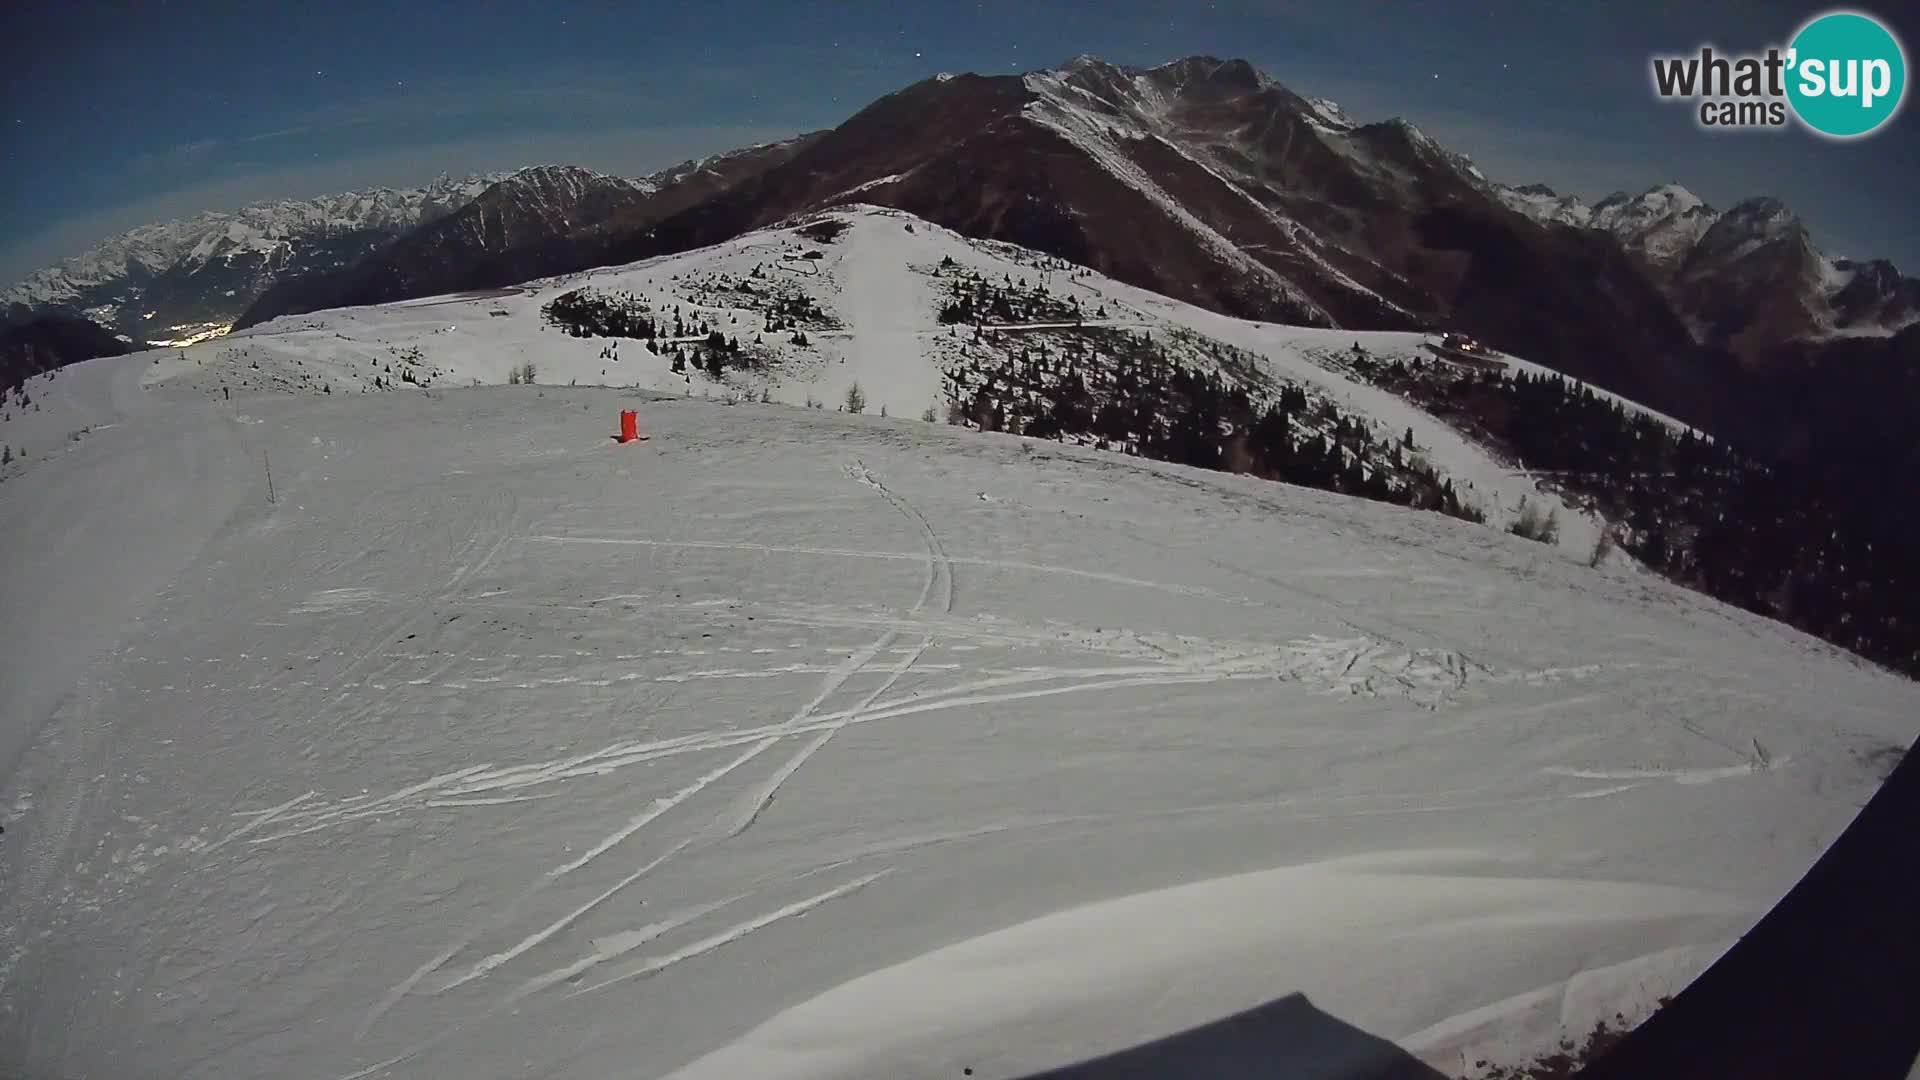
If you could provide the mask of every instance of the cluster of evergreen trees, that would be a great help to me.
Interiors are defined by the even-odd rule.
[[[803,294],[795,293],[775,298],[766,311],[766,330],[771,331],[796,330],[806,327],[827,327],[833,325],[826,313],[814,299]]]
[[[375,389],[386,390],[396,389],[396,382],[427,388],[436,372],[427,365],[424,352],[417,346],[409,346],[404,349],[389,348],[388,352],[393,359],[383,364],[380,371],[375,373],[373,383]],[[394,366],[395,361],[401,365],[396,377]],[[254,361],[251,366],[255,369],[259,368],[258,362]]]
[[[804,328],[835,328],[839,325],[815,299],[797,290],[790,284],[778,283],[764,284],[771,277],[762,265],[756,264],[743,279],[722,274],[717,281],[709,280],[703,285],[722,294],[732,293],[740,297],[739,306],[764,313],[767,331],[788,331]],[[756,286],[756,280],[764,283]]]
[[[1104,349],[1072,341],[1056,355],[1042,346],[1011,357],[961,364],[946,373],[950,419],[986,430],[1001,430],[1038,438],[1075,439],[1185,465],[1231,471],[1479,520],[1485,517],[1416,454],[1405,440],[1377,438],[1370,427],[1296,386],[1287,386],[1271,401],[1256,401],[1243,383],[1173,361],[1148,335],[1089,330],[1072,336],[1099,340]]]
[[[1002,325],[1032,322],[1080,322],[1084,317],[1077,298],[1059,298],[1049,293],[1044,282],[1029,286],[1024,275],[1016,282],[1009,273],[997,284],[974,272],[950,283],[950,299],[941,308],[938,318],[944,324]],[[942,273],[946,272],[951,264],[950,260],[942,265]]]
[[[820,243],[834,243],[849,227],[844,221],[833,219],[824,219],[804,226],[795,231],[800,235]]]
[[[629,294],[617,295],[605,294],[589,288],[582,288],[559,295],[542,307],[542,313],[549,323],[561,327],[574,337],[603,337],[651,340],[661,336],[660,329],[647,306]]]
[[[756,356],[742,347],[737,337],[728,337],[716,329],[710,329],[705,339],[688,349],[674,348],[671,353],[670,369],[675,373],[685,373],[690,365],[717,381],[722,380],[728,369],[755,366]],[[649,350],[658,352],[653,343],[648,342]]]
[[[29,410],[36,412],[41,411],[40,405],[34,400],[27,382],[33,375],[24,375],[14,386],[0,387],[0,420],[10,421],[14,408],[24,413]],[[42,372],[45,382],[50,383],[56,380],[59,369],[50,367]]]
[[[715,324],[685,313],[676,305],[670,315],[656,313],[630,293],[605,293],[583,287],[557,296],[541,308],[544,319],[575,337],[627,338],[654,343],[701,338],[711,339],[721,332]],[[733,291],[762,302],[766,332],[790,332],[793,344],[807,344],[803,328],[831,328],[836,324],[814,298],[795,292],[780,294],[771,289],[757,290],[744,278],[736,284],[715,286],[723,291]],[[740,348],[736,340],[726,348],[737,354]],[[729,315],[728,322],[738,323],[738,313]]]
[[[1557,376],[1458,371],[1442,364],[1397,362],[1361,357],[1352,366],[1357,373],[1477,432],[1484,441],[1623,526],[1623,546],[1642,561],[1672,579],[1742,608],[1774,618],[1905,673],[1920,676],[1920,540],[1886,504],[1909,479],[1889,478],[1888,490],[1875,497],[1813,468],[1765,461],[1689,431],[1681,431]]]

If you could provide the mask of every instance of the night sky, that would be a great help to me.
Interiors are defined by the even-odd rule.
[[[1504,182],[1542,182],[1588,199],[1678,180],[1720,208],[1754,194],[1778,195],[1800,212],[1828,253],[1888,257],[1920,274],[1920,217],[1913,204],[1920,164],[1920,113],[1910,106],[1876,136],[1850,143],[1825,142],[1798,129],[1711,135],[1696,129],[1687,106],[1654,101],[1647,57],[1713,46],[1743,52],[1778,43],[1826,5],[1758,2],[1468,3],[1287,2],[1283,0],[913,3],[716,0],[692,4],[430,3],[84,3],[0,3],[0,39],[8,44],[0,111],[0,284],[133,225],[266,198],[427,181],[433,176],[564,161],[631,175],[735,146],[834,125],[876,97],[940,71],[1007,73],[1055,65],[1079,53],[1144,66],[1195,53],[1247,58],[1299,93],[1335,98],[1360,122],[1403,115]],[[1856,7],[1891,20],[1912,56],[1920,46],[1920,19],[1885,1]]]

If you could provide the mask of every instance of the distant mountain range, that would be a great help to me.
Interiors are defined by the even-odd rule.
[[[437,219],[470,202],[499,176],[441,177],[421,188],[363,190],[305,200],[278,200],[250,205],[232,213],[209,212],[189,219],[144,226],[105,241],[85,253],[34,274],[0,294],[0,310],[11,322],[51,310],[84,317],[135,342],[178,340],[231,324],[266,288],[283,279],[312,276],[355,264],[415,227]]]
[[[1596,230],[1613,236],[1665,290],[1698,339],[1750,359],[1792,339],[1891,334],[1920,321],[1920,280],[1904,277],[1886,260],[1864,262],[1823,256],[1800,219],[1778,199],[1758,196],[1719,212],[1679,184],[1665,184],[1635,197],[1616,192],[1591,207],[1542,185],[1495,189],[1505,204],[1539,222]]]
[[[564,165],[304,203],[281,203],[128,233],[5,294],[16,310],[74,309],[135,340],[163,340],[185,327],[244,326],[299,312],[490,287],[707,246],[808,211],[856,202],[895,207],[972,236],[1018,243],[1101,271],[1131,284],[1232,314],[1322,327],[1457,329],[1719,432],[1793,450],[1828,439],[1831,420],[1803,413],[1811,376],[1829,403],[1892,390],[1920,413],[1920,395],[1900,373],[1919,368],[1920,283],[1885,263],[1827,258],[1786,206],[1760,197],[1719,212],[1676,183],[1588,205],[1539,185],[1506,187],[1402,119],[1361,124],[1328,100],[1300,96],[1244,61],[1192,57],[1144,70],[1082,56],[1055,69],[1006,76],[938,75],[881,98],[835,128],[627,180]]]
[[[421,188],[357,191],[305,200],[279,200],[138,228],[28,277],[0,294],[0,316],[14,323],[47,313],[86,318],[133,343],[180,343],[223,333],[257,306],[274,313],[409,298],[468,287],[522,280],[506,253],[524,251],[602,224],[641,225],[693,205],[784,154],[798,139],[686,162],[646,178],[626,179],[567,165],[547,165],[458,179],[442,177]]]
[[[601,236],[642,228],[710,198],[743,179],[784,160],[807,141],[803,137],[684,163],[644,179],[630,180],[571,166],[545,166],[520,170],[495,182],[459,209],[424,224],[354,264],[319,274],[287,276],[261,293],[236,321],[240,328],[283,315],[334,307],[375,303],[517,283],[551,272],[552,264],[567,269],[593,265]]]

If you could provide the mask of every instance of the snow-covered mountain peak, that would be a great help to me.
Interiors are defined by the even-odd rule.
[[[1203,81],[1220,86],[1249,90],[1256,90],[1277,85],[1269,76],[1247,61],[1239,59],[1224,60],[1209,56],[1190,56],[1163,64],[1152,70],[1170,78],[1176,86],[1183,86],[1196,81]]]
[[[1385,123],[1401,132],[1414,145],[1424,148],[1430,148],[1438,145],[1416,125],[1412,121],[1397,116],[1388,119]]]
[[[1059,70],[1066,73],[1072,73],[1084,71],[1120,71],[1119,67],[1101,58],[1091,54],[1081,54],[1071,58],[1060,65]]]
[[[1670,183],[1652,188],[1640,198],[1644,201],[1660,201],[1678,213],[1705,206],[1704,201],[1685,187],[1677,183]]]
[[[1148,68],[1125,67],[1085,53],[1054,68],[1027,73],[1026,86],[1036,93],[1057,93],[1064,85],[1122,110],[1162,111],[1168,96],[1196,95],[1209,100],[1235,97],[1279,87],[1277,82],[1246,60],[1224,60],[1209,56],[1189,56]]]
[[[652,186],[650,181],[618,176],[576,165],[544,164],[524,167],[513,172],[505,179],[518,181],[561,182],[601,182],[650,190]]]
[[[1517,187],[1494,185],[1492,191],[1508,208],[1536,221],[1547,224],[1557,223],[1585,228],[1590,224],[1594,211],[1576,196],[1563,196],[1546,184],[1535,183]]]
[[[1451,171],[1475,187],[1493,191],[1493,186],[1468,156],[1449,150],[1407,118],[1397,117],[1355,128],[1340,128],[1322,123],[1323,117],[1309,115],[1308,122],[1320,127],[1323,136],[1342,148],[1342,153],[1400,174],[1406,179],[1437,166]]]
[[[1670,183],[1651,188],[1637,196],[1629,196],[1623,192],[1615,192],[1594,205],[1595,223],[1610,227],[1613,221],[1634,222],[1697,214],[1713,215],[1715,211],[1696,195],[1679,184]]]
[[[1797,227],[1801,224],[1798,216],[1780,199],[1770,196],[1760,196],[1745,200],[1728,210],[1724,216],[1730,224],[1764,235],[1780,235]]]
[[[1180,173],[1231,194],[1267,222],[1274,222],[1273,212],[1228,178],[1231,169],[1204,140],[1189,139],[1190,131],[1174,121],[1175,100],[1189,100],[1171,64],[1148,72],[1119,77],[1093,88],[1080,74],[1064,76],[1052,71],[1026,75],[1025,86],[1034,96],[1022,111],[1028,120],[1054,133],[1087,155],[1106,173],[1161,210],[1214,258],[1255,280],[1290,305],[1300,321],[1330,326],[1332,318],[1295,280],[1253,257],[1224,231],[1191,210],[1139,160],[1139,155],[1164,155],[1178,162]],[[1198,61],[1187,61],[1189,71]]]
[[[1323,123],[1328,127],[1340,132],[1350,131],[1358,126],[1337,102],[1323,97],[1313,97],[1306,99],[1315,119]]]
[[[591,191],[627,192],[638,195],[650,193],[658,189],[658,184],[650,179],[637,180],[608,174],[577,166],[552,164],[526,167],[515,171],[490,190],[515,189],[539,193],[542,198],[575,203]]]
[[[1654,187],[1635,197],[1616,192],[1594,206],[1588,225],[1612,233],[1630,250],[1641,256],[1658,274],[1672,273],[1721,215],[1688,189],[1674,182]]]
[[[760,143],[682,162],[632,182],[647,190],[656,191],[682,181],[698,173],[713,173],[726,163],[759,155],[770,149],[792,146],[804,140],[807,136],[796,137]],[[943,78],[936,76],[939,81],[947,81],[956,76],[948,75]]]
[[[1144,99],[1139,81],[1110,66],[1032,72],[1024,76],[1024,86],[1034,98],[1025,111],[1052,126],[1110,128],[1132,138],[1145,137],[1165,119],[1165,101],[1155,101],[1150,107]]]
[[[1710,228],[1704,229],[1689,254],[1688,273],[1696,273],[1708,267],[1724,274],[1733,264],[1748,260],[1760,253],[1778,253],[1779,259],[1792,259],[1799,268],[1795,275],[1812,287],[1818,279],[1830,276],[1817,265],[1827,263],[1813,245],[1810,235],[1797,215],[1778,198],[1762,196],[1742,201],[1723,214],[1715,215]]]

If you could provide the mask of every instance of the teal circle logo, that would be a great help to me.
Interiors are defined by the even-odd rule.
[[[1816,17],[1803,26],[1789,44],[1786,94],[1799,120],[1817,133],[1841,139],[1865,135],[1884,125],[1901,108],[1906,84],[1906,58],[1900,43],[1887,28],[1871,16],[1849,11],[1837,11]]]

